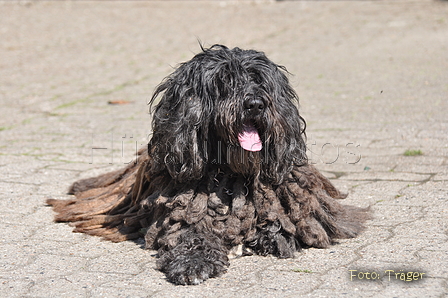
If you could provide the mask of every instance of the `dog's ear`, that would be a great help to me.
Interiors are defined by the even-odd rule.
[[[148,146],[148,151],[154,162],[152,168],[154,172],[159,172],[163,170],[167,170],[172,178],[178,182],[183,183],[194,180],[198,180],[203,176],[207,162],[207,138],[210,114],[211,113],[209,104],[203,103],[204,99],[195,94],[194,90],[188,80],[179,75],[179,68],[175,73],[163,81],[157,88],[151,102],[152,105],[160,94],[161,96],[160,102],[155,107],[153,115],[153,136]]]
[[[299,98],[289,82],[286,68],[275,64],[263,56],[266,65],[270,66],[260,73],[262,89],[266,91],[264,97],[269,104],[265,114],[266,124],[265,131],[268,132],[264,138],[266,144],[264,153],[265,163],[262,169],[264,176],[273,183],[277,184],[281,183],[283,179],[291,170],[293,165],[303,165],[307,163],[308,159],[306,153],[306,122],[299,112]]]

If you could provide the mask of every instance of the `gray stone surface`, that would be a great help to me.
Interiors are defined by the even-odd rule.
[[[242,1],[238,2],[202,1],[114,1],[110,2],[80,1],[0,1],[0,229],[0,297],[327,297],[447,297],[448,290],[448,3],[444,1]],[[328,249],[309,249],[298,253],[295,259],[280,260],[272,257],[246,257],[232,260],[227,274],[198,286],[173,286],[155,267],[155,252],[142,249],[142,242],[108,243],[94,237],[72,233],[69,225],[52,223],[53,211],[43,202],[47,197],[68,198],[64,191],[74,180],[118,168],[133,158],[135,147],[147,143],[150,127],[147,102],[156,85],[180,62],[190,59],[199,49],[197,38],[207,46],[217,43],[261,50],[292,73],[291,81],[301,98],[301,111],[308,123],[308,145],[313,162],[339,187],[350,194],[345,203],[360,206],[371,206],[375,216],[365,233],[356,239],[344,240]],[[377,280],[350,280],[350,270],[383,273],[391,269],[399,274]],[[400,274],[408,271],[425,273],[422,281],[399,281]],[[421,150],[421,156],[403,156],[405,150]],[[128,105],[107,105],[109,100],[128,100]],[[109,148],[95,151],[91,147]]]

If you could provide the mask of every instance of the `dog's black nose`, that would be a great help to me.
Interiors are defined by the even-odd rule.
[[[263,111],[265,107],[265,106],[264,102],[260,99],[256,98],[250,98],[245,101],[244,104],[245,109],[254,114],[257,114]]]

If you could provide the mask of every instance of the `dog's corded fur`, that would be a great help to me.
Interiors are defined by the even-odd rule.
[[[229,264],[227,255],[232,248],[241,245],[245,254],[255,253],[263,255],[272,254],[282,258],[292,257],[296,251],[303,247],[325,248],[337,238],[355,237],[362,229],[361,222],[367,218],[365,210],[340,205],[335,199],[345,197],[307,161],[304,137],[305,123],[297,110],[298,98],[288,81],[285,68],[273,63],[261,52],[215,45],[182,64],[157,87],[151,103],[156,104],[153,120],[153,136],[146,150],[142,150],[136,163],[118,171],[75,182],[69,191],[77,197],[72,200],[47,200],[57,213],[55,220],[73,222],[76,231],[99,236],[114,241],[138,238],[144,235],[147,249],[157,249],[159,253],[158,268],[166,273],[169,280],[177,284],[197,284],[223,273]],[[260,140],[252,143],[258,149],[244,148],[244,134]]]

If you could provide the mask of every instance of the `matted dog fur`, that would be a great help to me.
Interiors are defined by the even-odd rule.
[[[96,177],[75,182],[69,190],[77,199],[46,201],[55,209],[57,222],[72,222],[75,231],[99,236],[115,242],[144,237],[146,248],[159,250],[158,268],[165,273],[170,281],[177,284],[198,284],[207,279],[224,273],[229,265],[228,254],[232,249],[239,246],[244,254],[274,255],[283,258],[293,257],[294,253],[304,247],[326,248],[336,239],[355,237],[362,229],[362,222],[369,217],[366,210],[341,205],[335,200],[345,197],[306,159],[305,122],[298,112],[298,98],[288,81],[286,69],[272,62],[261,52],[215,45],[182,64],[158,86],[150,104],[156,104],[153,119],[153,135],[146,149],[141,151],[136,162],[123,169]]]

